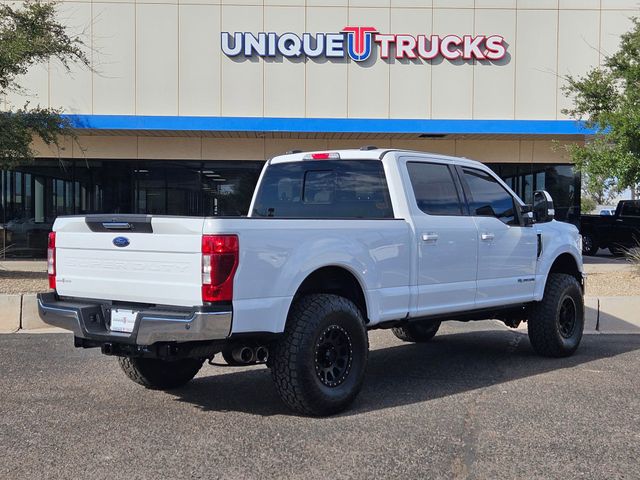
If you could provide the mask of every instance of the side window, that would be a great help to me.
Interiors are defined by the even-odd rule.
[[[507,225],[519,225],[519,220],[516,212],[514,200],[512,196],[490,175],[485,172],[479,170],[467,168],[463,168],[463,174],[470,191],[469,207],[471,211],[471,215],[478,216],[492,216],[497,218]]]
[[[458,216],[463,214],[462,206],[454,180],[448,165],[443,164],[416,162],[408,162],[407,167],[415,198],[419,209],[425,213],[432,215],[443,215]]]
[[[640,217],[640,202],[625,202],[622,206],[621,212],[621,216],[636,217]]]

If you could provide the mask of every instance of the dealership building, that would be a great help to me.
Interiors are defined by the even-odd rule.
[[[370,146],[417,150],[471,158],[487,163],[527,202],[536,188],[552,192],[559,219],[575,223],[579,215],[580,181],[561,146],[569,142],[583,142],[589,132],[561,112],[571,104],[562,94],[563,76],[582,74],[618,49],[621,34],[629,29],[639,7],[636,0],[140,0],[100,1],[63,1],[59,6],[59,19],[84,40],[92,69],[73,64],[69,73],[56,61],[34,67],[21,83],[25,90],[2,99],[4,109],[30,104],[61,108],[77,128],[78,137],[53,150],[36,142],[37,161],[2,173],[2,233],[8,256],[42,256],[46,247],[46,233],[57,215],[100,213],[144,213],[162,215],[246,215],[253,189],[265,160],[291,150],[329,150]]]

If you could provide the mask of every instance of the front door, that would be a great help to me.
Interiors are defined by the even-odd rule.
[[[417,275],[417,301],[412,310],[412,316],[419,317],[448,312],[470,310],[474,307],[476,288],[478,234],[474,221],[467,213],[466,208],[463,204],[461,188],[457,182],[454,167],[444,163],[417,161],[408,161],[406,165],[409,180],[413,190],[413,196],[409,194],[416,237],[418,270]]]
[[[476,308],[513,304],[533,300],[536,279],[537,237],[535,228],[522,226],[519,210],[515,199],[499,181],[489,173],[482,170],[469,167],[459,167],[465,185],[470,211],[478,229],[478,263]]]

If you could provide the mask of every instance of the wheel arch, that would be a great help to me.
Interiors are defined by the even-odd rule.
[[[307,294],[322,293],[339,295],[352,301],[359,309],[366,323],[369,323],[369,320],[366,295],[360,279],[349,269],[343,266],[337,265],[331,265],[318,268],[312,272],[302,281],[295,294],[289,307],[289,312],[297,298]]]
[[[581,286],[584,292],[583,274],[580,268],[578,260],[570,252],[564,252],[557,256],[552,263],[546,278],[545,281],[545,286],[549,279],[549,276],[554,273],[564,273],[573,276]]]

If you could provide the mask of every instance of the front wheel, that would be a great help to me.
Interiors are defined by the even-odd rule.
[[[362,386],[368,355],[368,338],[361,312],[354,303],[343,297],[327,294],[314,294],[302,297],[294,303],[289,314],[284,334],[276,345],[271,360],[271,371],[278,393],[285,404],[294,410],[306,415],[325,416],[342,411],[355,399]]]
[[[120,366],[124,372],[132,381],[150,389],[168,390],[180,387],[189,382],[198,372],[202,366],[204,359],[190,359],[192,358],[171,361],[156,359],[128,357],[119,357],[118,359]]]
[[[582,236],[582,251],[583,255],[591,256],[595,256],[599,250],[599,246],[596,240],[592,234],[586,234]]]
[[[398,327],[391,328],[393,333],[398,339],[407,342],[422,343],[431,340],[436,334],[441,324],[440,321],[424,321],[420,322],[414,322]]]
[[[584,307],[582,291],[579,282],[572,276],[567,274],[551,273],[548,278],[543,299],[530,307],[528,317],[528,335],[533,349],[540,355],[550,357],[565,357],[573,354],[579,346],[584,331]]]

